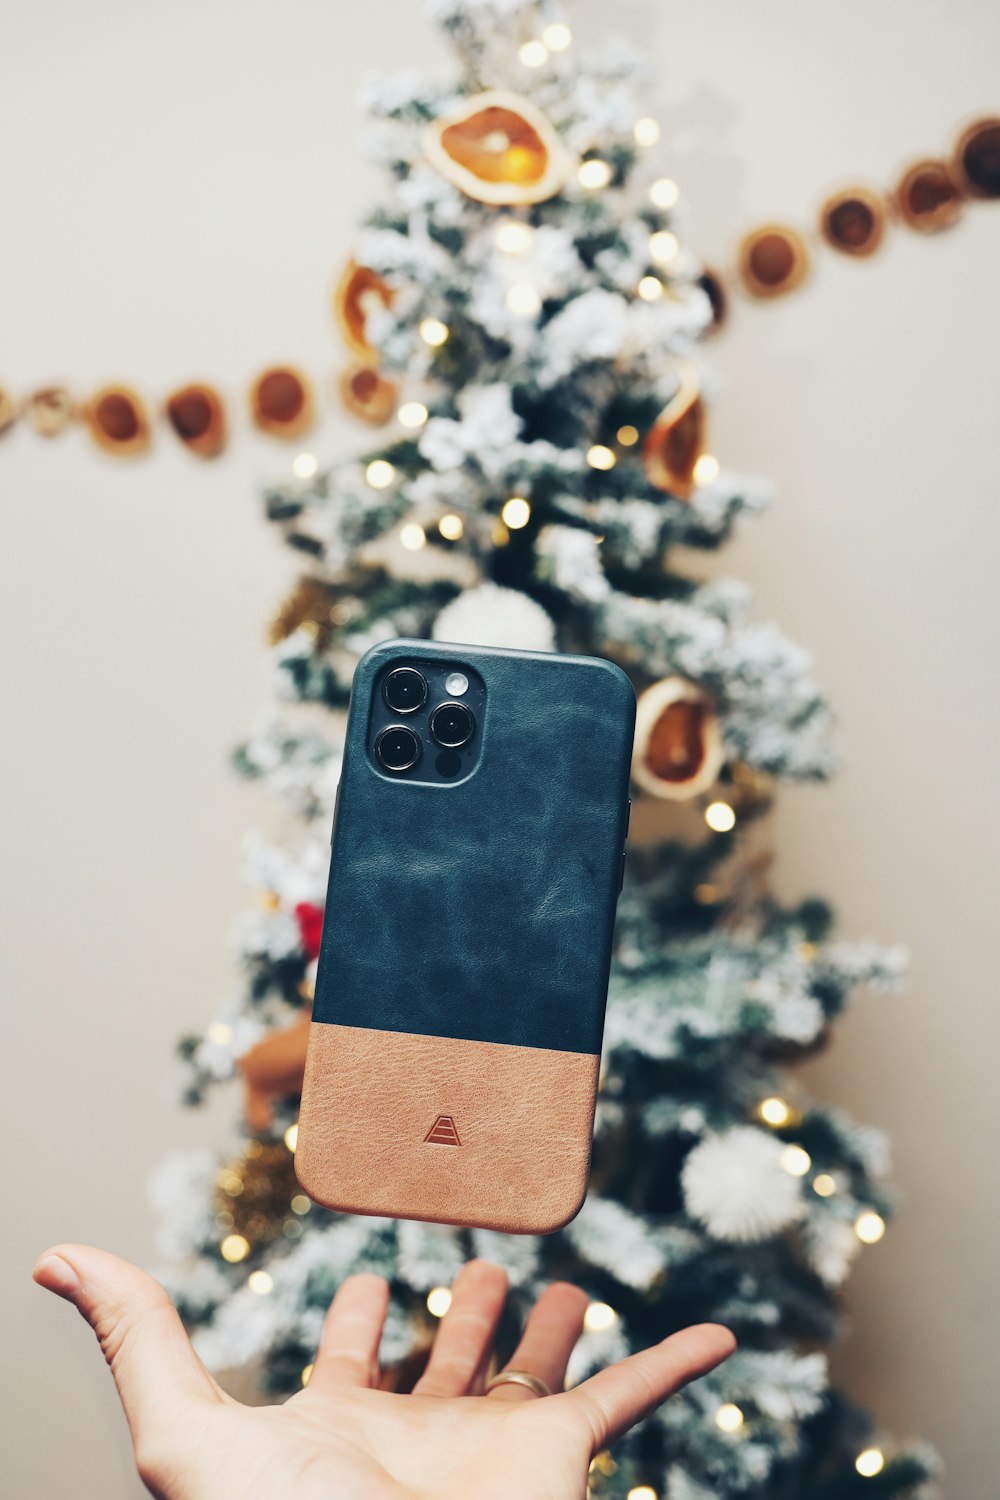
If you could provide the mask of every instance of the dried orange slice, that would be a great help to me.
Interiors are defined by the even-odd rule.
[[[484,203],[507,206],[540,203],[554,196],[566,182],[572,163],[553,125],[529,100],[509,92],[489,91],[469,99],[462,111],[434,122],[425,133],[424,146],[427,157],[440,173],[468,196]]]
[[[684,500],[689,499],[694,487],[695,467],[705,448],[706,414],[696,373],[690,364],[684,362],[679,365],[679,383],[677,391],[659,415],[645,438],[642,453],[644,467],[648,478],[654,486]]]

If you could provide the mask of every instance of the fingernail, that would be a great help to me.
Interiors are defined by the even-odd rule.
[[[62,1297],[75,1303],[82,1289],[78,1275],[72,1266],[60,1256],[50,1254],[42,1257],[36,1265],[32,1274],[36,1283]]]

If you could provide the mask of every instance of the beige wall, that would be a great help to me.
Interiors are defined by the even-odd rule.
[[[904,999],[863,999],[813,1074],[817,1089],[892,1131],[906,1208],[896,1231],[865,1255],[851,1286],[854,1332],[839,1360],[845,1379],[901,1433],[927,1433],[946,1450],[952,1495],[985,1500],[994,1419],[989,1329],[998,1294],[993,869],[998,826],[995,561],[1000,543],[996,422],[1000,209],[980,208],[955,232],[928,243],[898,233],[875,264],[823,262],[813,287],[783,307],[740,308],[716,355],[725,384],[715,442],[726,463],[771,473],[781,504],[727,553],[726,569],[753,579],[764,608],[812,646],[840,711],[848,768],[834,790],[789,793],[778,824],[781,889],[832,894],[848,933],[906,941],[915,952],[913,987]],[[261,633],[290,568],[258,516],[256,487],[288,472],[289,455],[240,431],[226,460],[202,469],[168,446],[134,469],[99,460],[76,433],[50,446],[16,431],[0,447],[4,545],[0,550],[6,1038],[3,1293],[12,1310],[4,1373],[5,1491],[19,1496],[134,1496],[120,1418],[85,1329],[26,1282],[33,1255],[56,1237],[90,1238],[144,1261],[154,1255],[143,1185],[149,1166],[174,1145],[224,1140],[232,1118],[227,1100],[206,1115],[182,1116],[170,1101],[170,1049],[177,1032],[200,1021],[233,981],[224,933],[245,898],[235,875],[241,833],[267,810],[226,773],[225,755],[261,705]],[[412,5],[370,0],[345,20],[334,5],[178,1],[165,7],[38,0],[7,15],[0,61],[0,134],[5,152],[0,378],[20,388],[61,374],[81,384],[124,375],[151,392],[200,372],[233,391],[263,362],[292,357],[320,375],[335,363],[325,294],[375,182],[355,155],[357,75],[438,56]],[[699,0],[666,8],[632,0],[614,10],[649,43],[662,75],[667,161],[689,191],[695,246],[720,259],[740,229],[770,215],[808,216],[825,187],[857,174],[881,183],[913,156],[939,147],[962,118],[995,106],[1000,13],[986,1],[848,0],[833,8],[778,0]],[[349,433],[329,419],[313,446],[330,455]],[[602,7],[586,0],[578,29],[596,33]]]

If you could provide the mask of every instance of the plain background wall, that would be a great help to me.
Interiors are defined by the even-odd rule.
[[[997,700],[994,687],[1000,518],[996,424],[1000,208],[981,206],[951,233],[929,241],[898,231],[870,264],[823,255],[812,287],[779,306],[739,306],[714,355],[723,383],[713,442],[724,463],[773,475],[780,504],[729,548],[721,566],[753,581],[763,609],[817,651],[820,674],[840,710],[847,769],[833,789],[787,792],[776,824],[781,891],[831,894],[847,934],[904,941],[914,949],[913,984],[905,998],[863,998],[811,1075],[817,1090],[892,1132],[905,1212],[886,1241],[864,1253],[851,1283],[852,1335],[836,1359],[844,1379],[899,1434],[925,1433],[945,1450],[951,1495],[987,1500],[995,1419],[990,1321],[997,1299],[995,896]],[[237,1099],[185,1116],[171,1100],[171,1049],[178,1032],[200,1023],[235,980],[224,934],[246,898],[236,874],[242,832],[271,816],[260,795],[229,776],[225,756],[263,706],[263,631],[293,567],[261,520],[256,490],[289,472],[292,453],[250,435],[241,419],[228,457],[201,467],[161,436],[154,457],[134,467],[102,459],[78,432],[50,444],[17,430],[0,445],[3,753],[4,1233],[6,1492],[19,1497],[136,1496],[122,1420],[87,1329],[27,1281],[35,1253],[57,1238],[91,1239],[146,1263],[155,1257],[143,1183],[152,1164],[175,1146],[226,1141]],[[123,377],[152,395],[200,374],[234,395],[270,360],[292,359],[325,379],[340,358],[328,313],[328,288],[379,181],[357,156],[357,81],[368,70],[444,61],[413,5],[373,0],[351,12],[331,4],[176,0],[168,9],[110,0],[42,0],[7,11],[0,62],[0,138],[11,144],[4,167],[0,379],[19,391],[61,377],[80,388]],[[986,0],[851,0],[826,8],[782,0],[677,0],[671,7],[619,0],[612,23],[640,40],[656,63],[665,168],[681,179],[690,203],[690,243],[723,262],[741,230],[773,216],[808,222],[825,190],[853,177],[884,185],[914,157],[941,150],[964,120],[995,107],[1000,11]],[[309,446],[331,457],[357,434],[330,414]],[[582,0],[574,15],[580,36],[600,36],[604,7]]]

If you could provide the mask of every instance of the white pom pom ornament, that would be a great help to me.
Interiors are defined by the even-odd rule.
[[[500,647],[525,650],[550,651],[555,649],[555,627],[549,616],[536,602],[519,591],[486,582],[458,596],[444,608],[434,621],[432,636],[435,640],[467,645]]]
[[[708,1137],[692,1150],[684,1165],[681,1180],[687,1212],[720,1241],[751,1242],[771,1238],[802,1217],[805,1210],[800,1184],[782,1165],[783,1142],[751,1126],[742,1126]]]

